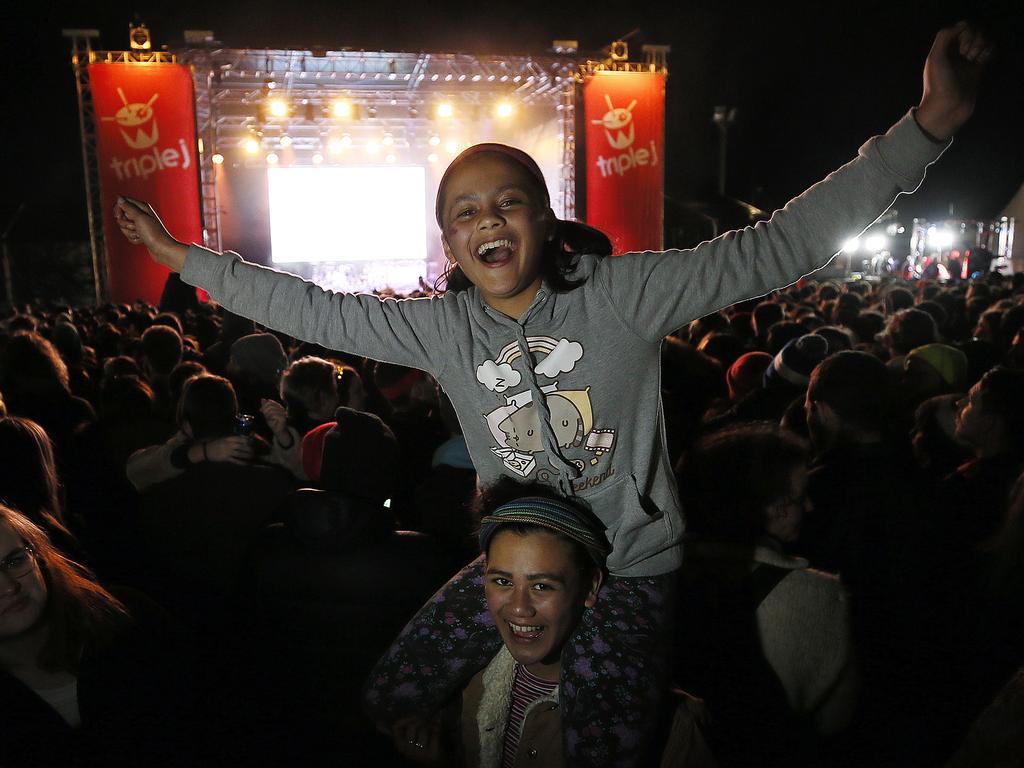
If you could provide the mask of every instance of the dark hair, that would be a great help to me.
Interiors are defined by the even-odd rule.
[[[911,308],[899,310],[890,318],[887,326],[886,334],[896,354],[905,354],[918,347],[938,341],[938,332],[934,318],[926,312],[916,309]]]
[[[99,399],[100,416],[104,422],[135,422],[153,417],[156,400],[153,390],[145,381],[134,375],[108,377],[101,385]]]
[[[289,365],[282,375],[280,386],[282,396],[292,420],[303,422],[309,418],[309,410],[315,406],[317,394],[338,393],[339,382],[342,377],[341,367],[337,364],[319,357],[305,356]]]
[[[83,646],[107,638],[129,619],[128,611],[122,603],[99,584],[95,576],[86,568],[63,555],[51,542],[45,531],[22,513],[8,506],[0,504],[0,524],[6,524],[33,553],[35,559],[42,572],[48,591],[47,602],[43,618],[49,625],[49,633],[36,661],[40,667],[49,671],[60,670],[77,672]]]
[[[144,354],[155,374],[162,376],[167,376],[181,360],[183,342],[180,334],[173,328],[167,325],[154,325],[146,330],[142,335],[142,345]]]
[[[811,374],[806,397],[813,402],[824,402],[844,420],[859,428],[874,430],[880,429],[888,422],[893,394],[893,382],[885,364],[872,355],[859,351],[842,351],[830,356],[820,363]]]
[[[204,365],[198,361],[188,360],[180,363],[173,368],[168,377],[167,383],[170,399],[168,401],[176,407],[180,400],[185,383],[191,378],[208,372]]]
[[[210,374],[201,374],[188,380],[185,384],[178,407],[177,416],[178,425],[182,426],[187,421],[191,428],[194,440],[206,440],[232,435],[238,404],[233,386],[228,379]]]
[[[984,413],[998,416],[1002,422],[1004,432],[1013,444],[1013,450],[1020,451],[1024,450],[1024,382],[1024,371],[998,366],[983,375],[979,382],[980,405]]]
[[[768,329],[765,339],[765,351],[773,355],[778,354],[787,343],[806,334],[805,328],[797,322],[788,320],[781,320],[772,324]]]
[[[31,520],[46,530],[70,537],[62,511],[61,491],[52,442],[43,427],[30,419],[13,416],[0,418],[0,496],[5,503],[22,511]]]
[[[19,331],[9,339],[0,356],[0,386],[11,401],[15,400],[17,394],[34,395],[38,394],[69,393],[69,373],[66,365],[53,344],[36,332]]]
[[[572,500],[565,498],[552,488],[536,482],[528,483],[520,483],[511,478],[504,477],[479,491],[473,502],[473,510],[478,520],[504,505],[520,498],[534,497],[552,500],[564,504],[573,504]],[[590,582],[599,567],[584,545],[555,530],[532,523],[507,523],[501,525],[499,531],[508,531],[522,537],[539,532],[548,533],[566,544],[572,552],[573,562],[580,574],[582,583]]]
[[[762,341],[767,337],[768,329],[774,324],[782,320],[784,315],[783,307],[779,304],[771,301],[764,301],[755,307],[752,312],[752,326],[756,337]]]
[[[765,422],[739,425],[703,437],[687,452],[677,466],[678,483],[687,517],[688,531],[707,539],[752,545],[765,533],[765,509],[790,493],[790,480],[793,470],[806,464],[809,458],[809,447],[805,441],[776,425]]]

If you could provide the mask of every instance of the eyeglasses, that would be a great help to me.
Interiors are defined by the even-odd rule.
[[[14,552],[6,558],[0,561],[0,572],[2,572],[12,579],[18,579],[25,576],[32,570],[35,551],[31,547],[27,546]]]

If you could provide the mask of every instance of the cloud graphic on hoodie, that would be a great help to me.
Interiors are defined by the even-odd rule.
[[[571,371],[579,360],[583,357],[584,351],[582,345],[577,342],[570,342],[567,338],[562,338],[551,352],[535,369],[536,374],[555,379],[559,374]]]
[[[506,363],[498,365],[493,360],[488,360],[477,367],[477,378],[479,382],[493,392],[500,393],[511,387],[517,386],[521,381],[521,374]]]

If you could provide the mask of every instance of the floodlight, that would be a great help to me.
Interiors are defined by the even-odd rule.
[[[437,116],[440,118],[451,118],[454,113],[453,106],[448,102],[443,102],[437,106]]]
[[[267,164],[272,165],[276,165],[279,160],[278,154],[272,152],[267,154],[266,159]]]
[[[281,136],[280,143],[281,147],[286,148],[291,147],[293,143],[292,138],[286,134]]]
[[[286,117],[288,112],[288,107],[286,102],[280,99],[275,99],[270,102],[270,111],[273,116],[278,117]]]
[[[322,164],[324,159],[322,154],[320,152],[316,152],[311,156],[311,161],[314,165],[318,165]]]
[[[433,135],[429,138],[428,142],[430,146],[438,146],[441,141],[440,137],[437,135]]]
[[[877,253],[887,248],[888,244],[888,239],[883,235],[877,234],[869,236],[865,239],[865,251],[872,253]]]
[[[854,253],[859,250],[860,246],[860,240],[857,236],[846,241],[843,245],[842,249],[844,253]]]
[[[334,102],[333,109],[335,117],[342,118],[350,118],[353,114],[353,106],[351,102],[347,100],[341,100]]]
[[[250,137],[244,141],[243,146],[246,152],[250,154],[256,154],[259,150],[260,146],[258,141],[254,138]]]
[[[214,153],[211,158],[212,163],[216,165],[221,165],[224,161],[223,155],[219,153]]]
[[[511,116],[514,110],[512,105],[509,101],[500,102],[497,107],[496,113],[499,118],[507,118]]]
[[[427,161],[430,163],[437,163],[439,158],[437,154],[435,153],[430,153],[427,157]]]
[[[386,146],[390,146],[394,144],[394,139],[391,133],[385,133],[382,138],[381,143]]]

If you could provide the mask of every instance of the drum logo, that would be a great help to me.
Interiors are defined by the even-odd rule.
[[[135,178],[145,180],[154,173],[172,168],[188,169],[191,164],[191,158],[184,139],[178,138],[176,147],[172,145],[162,149],[156,146],[160,135],[153,106],[160,94],[155,92],[146,102],[129,102],[122,87],[118,87],[117,92],[123,104],[113,116],[105,116],[100,119],[104,122],[115,122],[124,141],[128,148],[141,153],[127,159],[116,157],[111,158],[110,166],[119,181]]]
[[[116,121],[120,129],[120,133],[129,147],[136,150],[147,149],[155,144],[159,137],[159,131],[152,106],[160,94],[156,93],[145,103],[129,103],[122,88],[118,87],[117,91],[123,105],[113,117],[106,116],[101,119],[105,122]],[[145,127],[150,121],[152,126],[148,133]],[[134,136],[129,132],[134,128]]]
[[[604,97],[608,110],[601,118],[590,121],[595,125],[601,125],[604,129],[604,134],[610,147],[620,153],[609,157],[599,155],[595,162],[602,178],[614,175],[621,177],[631,170],[641,166],[656,166],[658,162],[657,148],[654,140],[649,141],[649,147],[634,148],[635,130],[633,110],[637,104],[637,100],[633,98],[628,107],[615,107],[610,95],[606,93]]]

